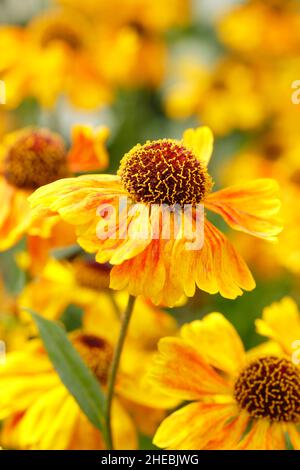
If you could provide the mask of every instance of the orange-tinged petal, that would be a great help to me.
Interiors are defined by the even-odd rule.
[[[285,449],[284,428],[282,423],[272,423],[267,419],[259,419],[254,421],[251,429],[241,441],[237,447],[238,450],[281,450]]]
[[[212,294],[219,292],[224,297],[233,299],[242,294],[242,289],[249,291],[255,288],[255,282],[245,262],[225,236],[213,225],[206,220],[205,225],[204,245],[201,251],[196,252],[196,273],[195,271],[196,282],[199,288]]]
[[[29,228],[30,218],[30,207],[27,200],[28,193],[25,191],[15,190],[11,196],[9,206],[4,203],[3,212],[2,214],[3,218],[2,224],[0,226],[0,250],[7,250],[20,240]],[[4,214],[9,208],[9,211],[4,219]]]
[[[72,172],[79,172],[101,170],[105,169],[108,165],[108,154],[105,146],[105,142],[109,135],[109,131],[107,127],[101,126],[95,129],[87,125],[75,125],[72,130],[72,145],[68,155],[68,161]]]
[[[188,129],[184,132],[183,137],[183,141],[185,146],[190,149],[197,158],[206,165],[208,165],[213,149],[213,135],[211,130],[207,127],[200,127],[196,129]]]
[[[209,194],[205,200],[205,204],[207,208],[221,215],[228,224],[234,229],[248,233],[254,236],[272,241],[276,241],[276,236],[282,231],[282,225],[277,215],[280,208],[280,202],[277,196],[278,190],[278,185],[273,179],[259,179],[246,183],[238,184],[222,190]]]
[[[210,440],[213,440],[218,433],[229,419],[234,416],[235,408],[231,405],[200,403],[196,402],[186,406],[173,413],[162,422],[155,435],[153,441],[158,447],[176,450],[200,450],[208,444]]]
[[[243,366],[245,359],[245,351],[241,340],[237,332],[228,320],[221,313],[211,313],[201,320],[193,321],[192,323],[184,325],[182,329],[182,337],[187,342],[210,364],[214,367],[230,374],[235,375],[239,368]]]
[[[293,344],[296,340],[300,340],[300,313],[296,303],[291,297],[285,297],[280,301],[274,303],[263,310],[262,319],[257,319],[255,322],[258,333],[276,341],[282,348],[285,353],[290,355],[293,354]],[[300,345],[298,343],[298,351]]]
[[[297,428],[297,425],[293,423],[287,423],[286,425],[286,429],[288,433],[289,437],[294,449],[296,450],[300,450],[300,432],[299,425]]]
[[[230,450],[235,448],[243,435],[246,429],[249,422],[249,416],[247,412],[240,412],[239,410],[239,414],[222,428],[217,434],[206,446],[204,450]]]
[[[162,339],[159,343],[159,353],[156,357],[150,374],[156,385],[164,392],[184,400],[192,400],[213,395],[230,395],[231,391],[230,387],[227,383],[201,356],[195,348],[190,346],[187,342],[179,338],[169,338]]]

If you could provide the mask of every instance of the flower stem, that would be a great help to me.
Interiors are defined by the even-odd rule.
[[[117,374],[119,366],[121,356],[130,320],[133,310],[135,302],[135,297],[130,295],[128,301],[126,309],[122,317],[120,331],[113,358],[108,381],[108,385],[106,407],[106,424],[107,440],[108,450],[114,450],[112,431],[112,405]]]

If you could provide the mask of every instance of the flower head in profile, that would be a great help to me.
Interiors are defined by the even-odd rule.
[[[296,450],[300,448],[300,368],[292,360],[291,356],[282,354],[280,347],[275,342],[264,344],[245,353],[241,340],[232,325],[219,313],[208,314],[203,320],[195,321],[182,327],[180,337],[171,337],[162,339],[159,344],[159,352],[154,362],[151,377],[156,387],[174,397],[191,402],[170,415],[161,423],[154,438],[155,445],[163,448],[185,450],[237,449],[242,450],[278,450],[287,448],[286,434]],[[281,317],[281,322],[287,331],[288,322],[284,318],[284,308]]]
[[[8,249],[21,239],[24,234],[29,232],[34,236],[49,237],[53,228],[57,224],[55,219],[44,224],[38,223],[34,226],[30,226],[30,207],[27,200],[28,196],[39,187],[54,181],[71,175],[79,171],[102,169],[107,165],[107,155],[105,147],[105,141],[108,135],[107,129],[103,127],[93,130],[85,126],[77,125],[74,130],[71,149],[67,152],[63,139],[57,134],[47,129],[30,127],[24,128],[6,135],[3,139],[0,150],[0,193],[2,197],[0,212],[0,250]]]
[[[205,216],[204,209],[208,209],[220,215],[233,228],[263,239],[274,241],[282,226],[277,216],[280,205],[277,195],[277,183],[270,179],[260,179],[237,185],[215,192],[211,192],[213,184],[207,168],[212,151],[213,139],[211,131],[205,127],[185,131],[182,140],[163,139],[136,146],[123,157],[117,175],[88,175],[75,178],[65,178],[38,189],[29,199],[32,209],[33,220],[58,216],[75,226],[79,243],[87,252],[96,252],[96,260],[101,263],[110,262],[113,266],[111,274],[111,288],[116,289],[126,289],[133,295],[143,294],[157,304],[163,303],[172,307],[184,294],[192,298],[197,285],[201,290],[214,294],[218,292],[224,297],[235,298],[245,290],[253,290],[255,284],[248,267],[229,241]],[[126,199],[125,208],[122,203]]]

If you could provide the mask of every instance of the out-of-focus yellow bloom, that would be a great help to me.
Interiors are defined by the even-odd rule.
[[[0,369],[0,417],[5,419],[1,442],[5,447],[43,449],[100,449],[105,446],[101,434],[91,426],[60,381],[39,341],[34,340],[30,342],[20,351],[7,355],[7,365]],[[178,401],[154,389],[147,381],[147,365],[152,358],[158,341],[164,334],[176,334],[176,322],[172,317],[139,298],[135,307],[131,324],[122,356],[121,365],[116,387],[117,393],[113,408],[113,431],[116,448],[135,448],[137,444],[134,420],[143,432],[151,434],[164,415],[166,409],[174,406]],[[53,316],[53,311],[62,312],[67,302],[86,304],[83,319],[83,329],[81,333],[72,333],[70,337],[81,356],[96,375],[105,391],[108,369],[111,361],[113,348],[118,336],[120,325],[120,318],[104,290],[93,290],[90,285],[97,281],[97,276],[91,274],[92,266],[86,266],[85,275],[83,262],[78,268],[78,276],[90,286],[80,286],[79,281],[68,284],[65,270],[55,266],[56,288],[54,279],[43,280],[29,286],[20,300],[23,305],[40,308],[39,313],[46,316]],[[115,303],[121,307],[126,304],[127,295],[118,293]],[[44,298],[40,292],[44,288]],[[57,301],[55,306],[54,295]]]
[[[171,396],[192,402],[172,414],[164,420],[158,429],[154,438],[154,443],[162,448],[185,450],[213,449],[266,450],[278,450],[286,448],[285,433],[287,433],[295,449],[300,448],[300,434],[297,426],[300,421],[300,368],[292,362],[291,357],[282,355],[279,348],[259,347],[247,354],[244,350],[241,340],[232,325],[220,313],[212,313],[200,321],[195,321],[182,327],[180,338],[165,338],[160,341],[158,354],[151,374],[155,385]],[[289,323],[282,311],[282,323],[285,332]],[[273,352],[278,350],[278,355]]]
[[[103,73],[108,82],[117,87],[123,86],[128,88],[145,86],[156,87],[160,84],[164,76],[167,56],[166,46],[164,40],[154,33],[150,33],[133,24],[129,24],[118,28],[107,28],[101,32],[97,41],[97,51],[95,58],[103,68]]]
[[[6,96],[6,100],[5,107],[10,108],[16,108],[26,96],[31,95],[30,84],[30,78],[28,72],[28,65],[30,61],[29,57],[30,47],[29,40],[25,31],[23,28],[15,26],[0,26],[0,79],[5,82]]]
[[[104,168],[107,164],[107,154],[104,144],[108,133],[104,128],[100,131],[93,134],[92,129],[77,127],[77,133],[84,132],[91,134],[79,143],[79,135],[75,133],[75,142],[68,155],[63,141],[60,136],[45,129],[25,128],[7,135],[3,139],[0,150],[0,192],[2,202],[0,212],[0,250],[5,250],[13,245],[28,231],[33,235],[47,237],[51,235],[51,230],[58,220],[54,218],[44,224],[40,221],[29,229],[30,221],[30,209],[27,199],[30,194],[41,185],[72,174],[72,168],[80,169],[91,168]],[[77,151],[80,144],[81,152]]]
[[[299,309],[295,301],[289,297],[285,297],[280,302],[275,302],[263,310],[262,319],[257,319],[256,322],[257,332],[262,335],[269,338],[271,342],[271,344],[275,342],[279,345],[283,354],[290,358],[292,358],[295,364],[300,364],[300,314]]]
[[[5,351],[10,351],[21,348],[23,344],[27,341],[28,335],[27,329],[22,324],[20,320],[17,306],[15,298],[7,292],[4,283],[0,277],[0,341],[5,344],[1,344],[1,353],[3,353],[0,358],[0,368],[1,366],[2,360],[5,360]],[[4,351],[2,351],[3,345],[4,347]]]
[[[190,15],[190,9],[191,5],[189,0],[92,0],[58,0],[58,3],[65,6],[75,8],[82,12],[101,20],[102,19],[103,23],[115,26],[123,26],[131,23],[139,24],[143,27],[151,31],[163,32],[174,26],[182,25],[188,22]]]
[[[235,129],[246,130],[253,129],[260,126],[269,113],[268,101],[264,95],[264,88],[265,74],[264,69],[257,64],[253,65],[249,63],[237,60],[233,57],[223,59],[211,68],[205,67],[189,61],[181,63],[178,75],[181,79],[167,90],[165,101],[167,114],[173,118],[186,118],[194,115],[211,127],[216,134],[223,135]]]
[[[255,284],[251,274],[243,260],[223,234],[208,219],[203,220],[204,241],[191,249],[187,242],[195,240],[195,207],[205,207],[222,216],[232,228],[274,242],[281,228],[277,214],[280,206],[277,196],[277,185],[274,180],[266,179],[256,180],[211,193],[212,180],[206,168],[212,152],[213,136],[209,128],[203,127],[195,130],[189,129],[185,132],[181,141],[166,139],[135,146],[123,158],[117,175],[89,175],[81,177],[64,179],[40,188],[29,198],[33,209],[33,220],[60,215],[62,219],[75,226],[79,244],[88,252],[97,252],[96,260],[101,263],[109,262],[114,266],[111,273],[111,288],[119,290],[127,289],[133,295],[143,295],[157,304],[174,305],[184,294],[190,297],[194,295],[196,286],[210,293],[220,292],[223,297],[234,298],[242,294],[242,290],[252,290]],[[183,217],[183,207],[189,205],[190,222],[186,222],[188,217]],[[127,210],[120,210],[120,197],[126,198]],[[150,226],[154,216],[157,216],[158,233]],[[105,236],[98,236],[102,224],[106,227]],[[169,236],[165,234],[167,219],[169,223]],[[105,210],[105,216],[99,213],[99,207]],[[142,230],[144,237],[136,237]],[[197,231],[198,237],[201,229],[198,225]],[[137,202],[139,210],[135,210]],[[107,209],[114,208],[115,212]]]
[[[104,79],[101,70],[95,62],[94,57],[96,42],[91,30],[92,26],[89,21],[72,10],[57,10],[48,12],[34,18],[28,26],[21,28],[5,27],[0,29],[0,38],[1,48],[11,51],[4,53],[4,60],[1,56],[0,69],[1,75],[7,86],[7,107],[16,107],[25,96],[34,96],[42,105],[47,107],[52,106],[60,95],[66,94],[74,105],[84,108],[93,108],[111,102],[111,91]]]
[[[249,0],[237,6],[222,18],[218,27],[219,31],[219,36],[224,43],[237,51],[255,56],[276,56],[285,55],[291,53],[299,53],[300,45],[300,10],[298,0]]]

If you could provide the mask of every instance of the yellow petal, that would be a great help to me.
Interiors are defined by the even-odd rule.
[[[291,355],[298,349],[299,350],[300,344],[293,343],[297,340],[300,340],[300,313],[296,303],[291,297],[285,297],[280,301],[274,303],[263,310],[262,319],[259,319],[255,322],[258,333],[276,341],[282,348],[285,353]]]
[[[158,348],[159,352],[154,361],[150,376],[158,388],[171,396],[180,398],[183,400],[192,400],[202,397],[214,395],[231,394],[231,389],[223,377],[213,369],[198,352],[194,347],[190,346],[187,342],[180,338],[174,338],[171,337],[160,340]]]
[[[228,320],[221,313],[211,313],[202,319],[183,326],[182,331],[182,336],[190,345],[194,347],[204,359],[214,367],[234,375],[244,363],[245,357],[245,351],[241,340],[237,332]]]
[[[158,447],[176,450],[201,450],[209,441],[213,439],[224,426],[226,422],[232,417],[235,410],[231,405],[210,404],[197,402],[188,405],[173,413],[162,422],[155,435],[153,441]]]
[[[212,153],[213,147],[213,135],[211,130],[207,127],[200,127],[196,129],[188,129],[184,132],[183,137],[183,141],[185,146],[192,151],[197,158],[206,165],[208,165]]]
[[[220,214],[229,225],[234,229],[248,233],[254,236],[272,241],[276,241],[276,236],[282,231],[282,224],[277,215],[280,208],[280,202],[277,196],[278,190],[278,185],[273,179],[258,179],[245,183],[235,185],[208,195],[205,201],[205,205],[208,209]]]

